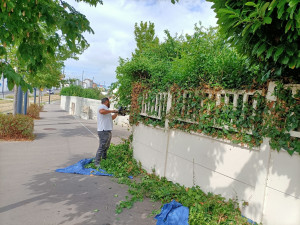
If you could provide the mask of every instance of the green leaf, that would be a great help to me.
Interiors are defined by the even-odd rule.
[[[240,16],[237,14],[233,14],[235,15],[229,15],[228,19],[229,18],[238,18]],[[242,22],[241,20],[240,22]]]
[[[259,27],[260,29],[261,23],[262,22],[257,21],[256,22],[253,29],[253,33],[255,33],[255,32]]]
[[[8,79],[7,83],[9,91],[10,90],[12,90],[14,86],[14,84],[13,80],[9,79]]]
[[[286,64],[288,64],[289,60],[289,58],[290,57],[286,56],[281,60],[281,63]]]
[[[248,2],[244,4],[248,6],[252,6],[256,7],[257,5],[253,2]]]
[[[235,14],[237,13],[232,10],[223,8],[219,10],[219,13],[230,14]]]
[[[233,26],[234,27],[235,27],[241,24],[243,22],[241,21],[240,21]],[[229,17],[230,17],[230,16],[229,15]]]
[[[271,2],[266,2],[262,7],[260,10],[260,13],[262,17],[264,17],[266,9],[267,9],[270,3]]]
[[[258,15],[257,11],[254,11],[250,13],[249,18],[256,17]]]
[[[287,150],[288,153],[292,156],[295,150]]]
[[[289,68],[294,69],[296,65],[297,59],[299,58],[295,57],[292,57],[294,58],[290,58],[289,63]]]
[[[252,25],[251,23],[249,24],[244,28],[242,32],[242,36],[244,36],[247,31]]]
[[[6,53],[6,49],[2,46],[0,46],[0,56],[7,54]]]
[[[285,10],[284,7],[283,7],[279,8],[279,10],[277,12],[278,16],[277,17],[278,19],[282,19],[281,18]]]
[[[278,0],[273,0],[269,6],[268,10],[271,11],[273,10],[278,2]]]
[[[267,50],[266,59],[267,57],[267,59],[271,56],[273,51],[275,47],[273,46],[271,47]]]
[[[299,4],[299,0],[292,0],[289,2],[289,6],[292,7],[297,6],[295,5]]]
[[[264,42],[259,48],[257,51],[257,56],[259,56],[264,52],[266,48],[266,44]]]
[[[272,22],[272,18],[270,17],[264,17],[264,21],[263,19],[264,24],[271,24]]]
[[[294,20],[289,20],[287,24],[286,25],[285,29],[285,33],[287,33],[288,29],[289,31],[292,25],[293,21]]]
[[[277,76],[281,76],[282,72],[282,67],[278,68],[280,69],[276,69],[275,74]]]
[[[279,57],[282,53],[284,51],[284,47],[281,46],[280,48],[279,46],[274,55],[274,60],[277,61]]]

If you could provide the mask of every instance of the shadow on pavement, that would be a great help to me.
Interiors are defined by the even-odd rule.
[[[124,200],[127,194],[127,186],[118,184],[112,178],[104,176],[93,176],[70,174],[58,173],[54,172],[39,174],[34,176],[31,182],[25,185],[37,196],[28,199],[5,207],[0,210],[7,210],[34,202],[42,207],[56,206],[52,210],[53,216],[57,216],[61,217],[59,224],[78,224],[100,225],[104,224],[129,225],[148,225],[155,224],[153,217],[147,218],[152,210],[159,208],[159,204],[156,204],[154,209],[153,203],[141,203],[130,210],[126,210],[119,215],[115,214],[115,209],[116,205],[119,201]],[[59,168],[63,168],[77,162],[81,159],[85,158],[84,155],[76,155],[66,163]]]

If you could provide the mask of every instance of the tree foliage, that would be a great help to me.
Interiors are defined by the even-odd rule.
[[[175,35],[173,38],[168,31],[165,31],[166,36],[164,41],[159,43],[155,42],[150,42],[143,47],[143,51],[137,51],[133,54],[131,59],[120,59],[116,72],[118,81],[113,86],[118,89],[117,95],[121,104],[130,105],[131,86],[133,82],[139,81],[146,85],[150,88],[165,91],[174,84],[188,88],[203,85],[226,88],[235,88],[240,89],[255,84],[253,81],[257,76],[257,66],[251,66],[249,60],[245,57],[239,55],[234,49],[229,47],[224,41],[216,28],[212,28],[206,29],[195,24],[195,34],[182,36]]]
[[[137,51],[141,51],[148,45],[152,43],[153,44],[157,44],[159,43],[159,39],[155,36],[155,25],[149,21],[149,25],[148,26],[148,22],[145,22],[141,21],[139,25],[136,22],[135,24],[134,31],[135,39],[137,46],[136,52]]]
[[[95,99],[100,100],[105,97],[98,88],[96,89],[92,88],[84,89],[83,87],[75,85],[71,85],[68,87],[63,87],[61,90],[60,95],[69,96],[76,96],[86,98]]]
[[[93,33],[89,23],[85,16],[74,9],[71,5],[64,1],[54,0],[41,0],[37,1],[19,0],[13,0],[9,1],[1,1],[0,6],[0,55],[1,59],[0,64],[0,70],[8,80],[9,83],[15,83],[22,86],[20,76],[13,72],[12,62],[7,57],[7,49],[13,47],[17,47],[16,57],[20,64],[33,76],[39,70],[49,63],[49,58],[59,55],[61,58],[66,59],[81,53],[85,49],[87,48],[88,44],[83,35],[84,32],[88,32]],[[78,2],[85,2],[93,6],[98,4],[102,4],[102,0],[75,0]]]
[[[255,0],[257,1],[245,0],[236,1],[232,0],[207,0],[213,3],[213,8],[217,15],[220,31],[225,37],[225,39],[241,53],[249,56],[252,60],[260,63],[265,66],[265,73],[261,74],[260,80],[264,81],[268,79],[288,78],[292,78],[299,81],[300,67],[300,44],[299,40],[300,28],[300,4],[299,0],[274,0],[270,1],[264,0]]]

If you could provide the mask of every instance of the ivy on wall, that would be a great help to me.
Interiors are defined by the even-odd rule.
[[[278,83],[275,89],[274,96],[278,99],[274,102],[268,102],[264,110],[265,118],[264,120],[263,133],[262,135],[271,138],[270,142],[271,148],[277,150],[284,149],[288,151],[288,153],[292,155],[294,152],[298,152],[300,155],[300,142],[299,138],[291,137],[289,131],[300,131],[300,90],[297,90],[297,93],[293,96],[291,89],[285,89],[282,83]]]
[[[256,92],[248,98],[248,102],[243,102],[243,95],[239,96],[236,107],[234,106],[232,94],[226,94],[229,102],[225,105],[225,94],[220,96],[218,105],[216,97],[219,90],[210,89],[208,94],[204,87],[185,90],[175,85],[171,88],[172,100],[172,107],[167,115],[164,107],[161,108],[161,117],[157,119],[157,110],[153,110],[156,103],[160,104],[156,98],[158,91],[145,88],[138,92],[134,91],[132,95],[133,99],[137,99],[131,109],[131,121],[135,124],[141,122],[146,125],[150,125],[164,127],[166,117],[169,121],[169,128],[178,129],[188,132],[192,132],[202,133],[213,137],[230,140],[231,142],[249,146],[250,148],[259,146],[262,143],[263,137],[269,137],[271,147],[276,150],[285,149],[291,155],[295,152],[300,152],[299,138],[291,137],[289,132],[299,129],[299,113],[300,109],[299,98],[299,92],[293,97],[290,89],[284,89],[283,84],[278,83],[277,88],[274,94],[278,99],[274,102],[268,102],[265,96],[267,91]],[[143,104],[148,106],[147,116],[140,116]],[[136,90],[141,84],[136,83],[133,90]],[[167,105],[164,98],[160,105]],[[254,110],[252,101],[256,101],[256,106]]]

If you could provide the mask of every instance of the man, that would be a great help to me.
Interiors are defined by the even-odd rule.
[[[109,110],[110,104],[109,99],[104,97],[101,101],[102,104],[98,107],[97,118],[97,128],[99,139],[99,147],[97,151],[94,163],[96,167],[100,166],[100,163],[101,159],[106,159],[107,155],[107,151],[110,145],[112,135],[111,133],[113,126],[113,120],[117,117],[118,113],[117,115],[118,110]],[[116,113],[112,115],[111,114],[111,113]]]

